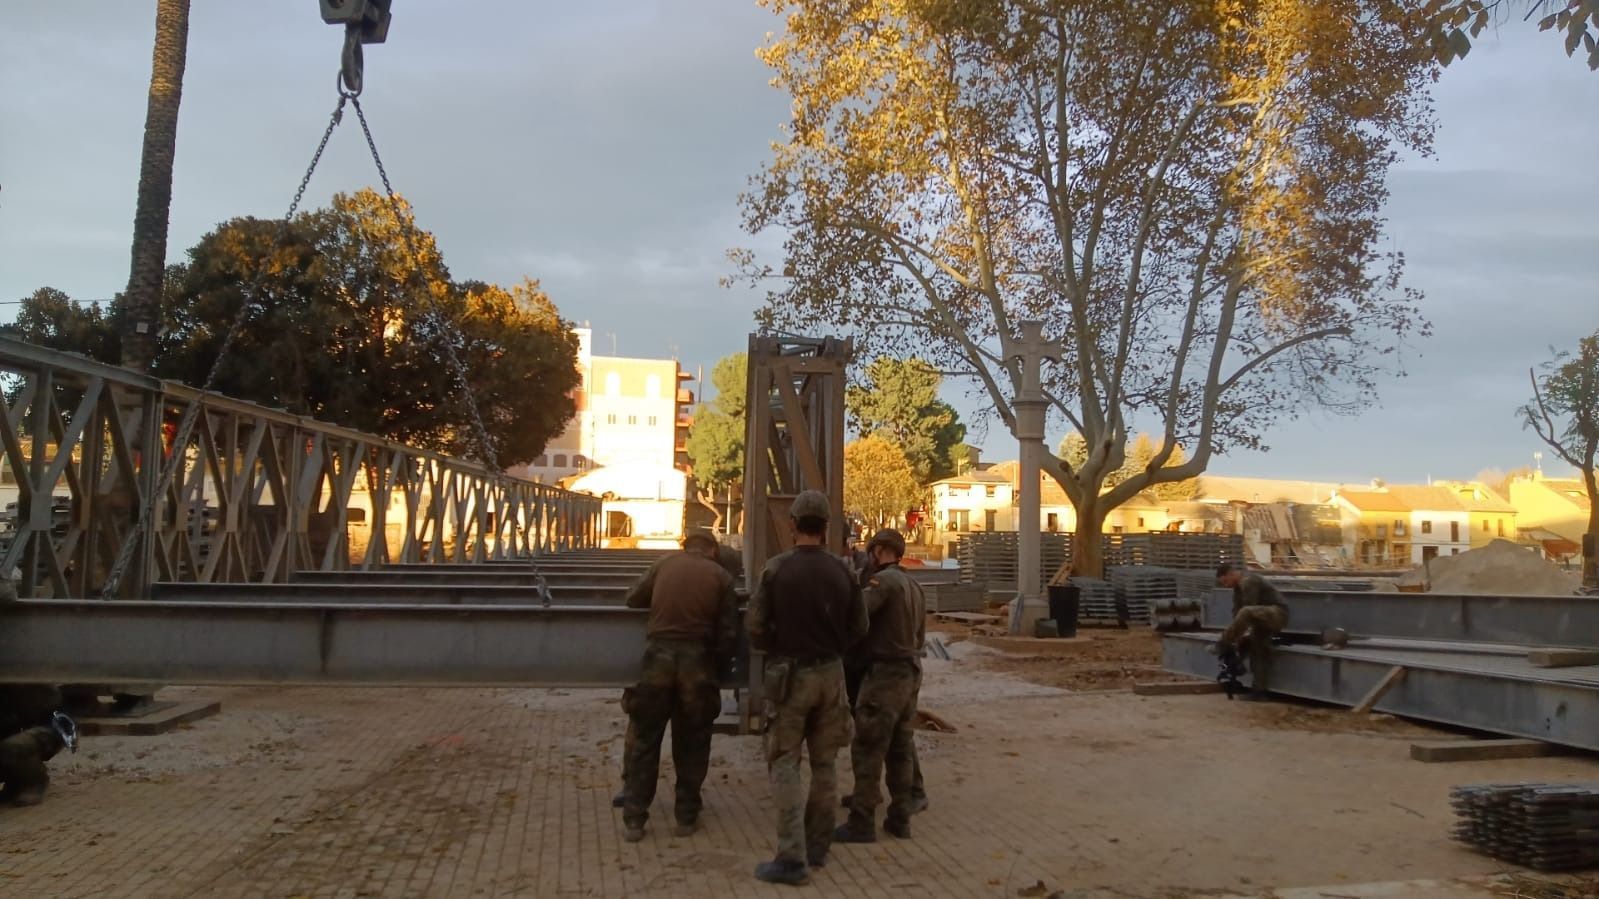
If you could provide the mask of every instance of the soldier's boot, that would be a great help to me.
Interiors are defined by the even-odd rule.
[[[834,842],[843,843],[873,843],[877,841],[876,828],[872,819],[859,814],[852,809],[850,814],[845,824],[839,826],[834,832]]]
[[[909,802],[908,814],[913,815],[926,810],[930,805],[928,797],[924,794],[913,794]]]
[[[44,801],[47,790],[47,784],[41,783],[18,789],[13,795],[11,799],[12,804],[19,806],[38,806]]]
[[[625,807],[626,801],[626,792],[624,790],[619,792],[612,798],[612,808],[619,809]]]
[[[674,833],[676,837],[685,838],[691,836],[698,830],[699,826],[697,820],[690,820],[686,821],[679,821],[676,826]]]
[[[807,884],[810,878],[806,863],[795,861],[774,860],[757,865],[754,872],[757,879],[769,883],[799,886]]]
[[[808,849],[807,856],[808,866],[815,868],[820,868],[825,867],[828,853],[827,850]]]
[[[627,826],[624,831],[624,841],[631,843],[636,843],[642,841],[645,835],[645,831],[643,826]]]
[[[883,827],[884,831],[897,838],[902,839],[909,839],[911,836],[909,818],[899,818],[891,816],[885,820]]]

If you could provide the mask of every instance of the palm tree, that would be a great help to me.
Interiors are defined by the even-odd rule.
[[[161,317],[160,300],[162,295],[178,116],[186,58],[190,0],[157,0],[155,41],[135,216],[129,281],[124,299],[126,314],[122,361],[124,366],[139,371],[150,371],[154,360],[157,333]]]

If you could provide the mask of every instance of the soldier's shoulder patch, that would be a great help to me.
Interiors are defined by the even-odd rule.
[[[868,579],[867,586],[870,587],[877,587],[881,585],[880,579],[877,577],[872,577]]]

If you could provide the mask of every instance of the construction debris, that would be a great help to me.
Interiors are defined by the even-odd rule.
[[[1543,871],[1572,870],[1599,865],[1599,783],[1544,784],[1476,785],[1456,787],[1451,792],[1451,803],[1458,815],[1453,837],[1494,858]]]
[[[1429,561],[1425,567],[1400,578],[1400,587],[1416,582],[1418,571],[1432,593],[1461,594],[1546,595],[1571,595],[1581,586],[1578,573],[1566,571],[1544,560],[1535,552],[1506,540],[1495,540],[1487,545],[1455,556],[1439,556]]]
[[[917,709],[913,725],[917,729],[943,733],[957,733],[957,728],[947,720],[936,714],[922,709]]]

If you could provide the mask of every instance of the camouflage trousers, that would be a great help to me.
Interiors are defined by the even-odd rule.
[[[807,663],[768,658],[766,754],[772,791],[777,809],[777,860],[802,863],[827,856],[836,822],[837,784],[836,753],[851,742],[853,726],[847,700],[842,663],[837,659]],[[810,781],[808,796],[801,783],[801,750],[808,750]],[[770,674],[785,662],[792,666],[784,684],[777,684]]]
[[[875,826],[875,812],[882,800],[881,785],[886,773],[890,804],[887,815],[890,820],[905,821],[910,817],[917,769],[913,726],[921,680],[921,670],[913,660],[874,662],[864,676],[854,711],[855,736],[851,748],[854,788],[850,801],[852,823],[861,826]]]
[[[7,794],[26,788],[47,785],[50,780],[45,763],[55,756],[63,747],[63,742],[53,728],[36,725],[0,740],[0,780]]]
[[[845,672],[846,682],[849,701],[852,712],[857,708],[859,695],[867,673],[871,666],[870,662],[847,662]],[[910,794],[913,801],[923,801],[927,799],[925,784],[914,739],[910,745],[912,771],[912,784]]]
[[[1287,613],[1283,607],[1272,605],[1242,606],[1236,614],[1234,620],[1223,632],[1218,640],[1218,645],[1238,648],[1241,641],[1246,640],[1252,674],[1252,688],[1262,691],[1268,689],[1271,638],[1282,632],[1287,624]]]
[[[695,823],[703,806],[701,790],[708,771],[713,723],[721,712],[721,696],[714,674],[714,663],[705,645],[696,641],[649,640],[645,650],[639,684],[623,691],[622,707],[629,717],[624,746],[624,823],[630,827],[643,827],[656,794],[662,742],[669,723],[672,731],[672,755],[676,776],[674,816],[679,823]]]

